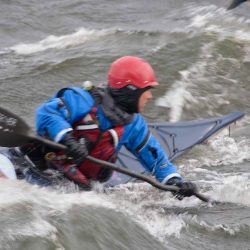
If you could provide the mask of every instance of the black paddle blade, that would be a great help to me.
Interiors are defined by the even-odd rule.
[[[0,107],[0,145],[4,147],[13,147],[20,146],[32,140],[33,136],[32,137],[32,132],[26,122],[16,115],[11,112],[4,109]]]
[[[230,6],[229,6],[227,10],[230,10],[235,8],[241,4],[249,0],[233,0]]]
[[[11,112],[0,107],[0,146],[5,147],[15,147],[20,146],[32,141],[37,141],[47,145],[54,148],[64,150],[67,148],[63,145],[44,138],[36,135],[26,123],[24,120]]]

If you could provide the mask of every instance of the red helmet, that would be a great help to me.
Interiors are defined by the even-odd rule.
[[[124,87],[128,85],[132,85],[138,88],[153,87],[159,85],[157,81],[156,80],[154,72],[152,68],[149,63],[140,58],[132,56],[125,56],[120,58],[113,62],[109,70],[108,75],[108,83],[111,88],[115,88],[119,89]]]

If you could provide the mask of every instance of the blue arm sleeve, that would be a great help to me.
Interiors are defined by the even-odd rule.
[[[67,120],[68,112],[63,104],[59,98],[54,98],[56,99],[52,99],[39,107],[36,112],[36,127],[38,134],[42,136],[46,135],[47,136],[51,139],[58,142],[62,138],[58,138],[64,135],[63,131],[64,132],[66,133],[67,131],[72,130],[71,125]]]
[[[73,89],[67,89],[60,98],[54,97],[40,106],[36,112],[36,127],[38,134],[42,136],[46,135],[51,139],[57,142],[61,140],[66,132],[72,130],[72,124],[82,118],[87,114],[88,114],[93,106],[94,102],[92,98],[89,93],[79,88]]]
[[[168,159],[165,153],[162,149],[159,143],[155,138],[150,132],[148,127],[141,115],[136,115],[132,123],[126,126],[122,140],[125,140],[124,144],[128,150],[134,154],[140,161],[144,168],[154,176],[159,182],[166,183],[170,178],[175,177],[182,178],[177,172],[176,166],[171,163]]]

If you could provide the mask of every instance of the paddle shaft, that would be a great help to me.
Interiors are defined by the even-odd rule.
[[[93,157],[89,156],[87,156],[87,159],[93,162],[97,163],[101,165],[105,168],[111,169],[118,172],[122,173],[141,180],[146,182],[157,188],[161,190],[168,191],[176,192],[179,191],[179,188],[175,186],[171,185],[165,185],[160,183],[156,181],[152,177],[137,173],[129,170],[125,168],[121,168],[112,163],[97,159]],[[209,202],[209,199],[206,197],[198,193],[194,194],[196,197],[205,202]]]
[[[158,182],[153,178],[149,176],[132,171],[125,168],[122,168],[110,162],[105,161],[95,158],[91,156],[88,156],[85,158],[95,163],[102,165],[102,167],[125,174],[132,177],[143,181],[148,183],[157,188],[164,191],[168,191],[175,192],[179,191],[179,187],[171,185],[165,185]],[[49,146],[59,149],[66,150],[66,146],[63,145],[44,138],[43,137],[35,136],[31,134],[30,136],[33,140],[37,140]],[[196,192],[195,196],[201,200],[205,202],[209,202],[211,200],[201,194],[197,193]]]

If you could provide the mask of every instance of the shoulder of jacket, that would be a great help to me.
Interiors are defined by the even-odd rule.
[[[145,124],[146,126],[146,123],[142,115],[137,113],[135,113],[133,118],[132,123],[136,124],[140,124],[144,126]]]
[[[142,129],[148,129],[147,123],[145,121],[143,117],[139,114],[134,114],[134,116],[132,120],[129,124],[125,125],[125,126],[128,130],[132,129],[136,133]]]
[[[93,99],[92,95],[87,91],[79,87],[66,87],[68,88],[63,88],[57,92],[56,97],[60,98],[60,97],[64,96],[65,93],[69,93],[79,95],[85,98],[92,99]]]
[[[63,93],[70,92],[77,94],[84,95],[89,95],[91,94],[87,91],[79,87],[66,87],[61,89],[57,92],[56,96],[59,97],[63,96],[65,94]]]

